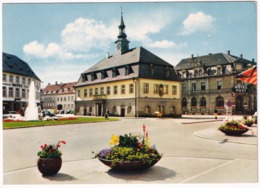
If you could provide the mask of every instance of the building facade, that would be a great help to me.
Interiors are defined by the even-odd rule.
[[[107,112],[113,116],[152,116],[156,113],[160,113],[164,116],[181,116],[180,100],[181,96],[181,91],[180,89],[181,83],[172,65],[150,52],[142,47],[139,47],[130,49],[125,30],[125,25],[121,14],[121,22],[119,26],[119,33],[118,38],[115,42],[115,55],[108,56],[81,74],[78,82],[75,87],[76,91],[76,95],[75,108],[76,114],[102,116]]]
[[[208,54],[208,55],[197,57],[191,56],[191,58],[183,59],[179,62],[175,68],[183,82],[182,85],[182,104],[181,106],[183,114],[213,114],[215,111],[219,114],[253,114],[257,109],[257,103],[256,86],[242,82],[235,76],[238,74],[256,64],[255,60],[250,61],[243,58],[243,54],[239,57],[230,54],[230,50],[226,53]]]
[[[63,110],[65,112],[69,111],[74,112],[75,107],[74,103],[75,99],[75,91],[74,87],[76,83],[77,82],[63,83],[62,83],[58,84],[57,81],[54,85],[49,84],[43,89],[42,90],[41,98],[43,110],[59,111]]]
[[[3,109],[3,115],[9,111],[15,111],[19,112],[23,115],[24,111],[27,106],[28,102],[28,98],[29,86],[32,81],[34,81],[36,89],[36,99],[37,105],[40,105],[40,95],[41,81],[38,77],[33,71],[28,64],[19,58],[10,54],[4,53],[2,54],[3,60],[3,71],[2,75],[3,75],[2,81]]]

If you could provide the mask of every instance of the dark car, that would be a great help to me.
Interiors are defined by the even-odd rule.
[[[43,111],[43,117],[47,116],[52,117],[57,116],[49,111]]]

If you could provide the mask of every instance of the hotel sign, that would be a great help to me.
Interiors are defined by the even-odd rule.
[[[237,84],[239,85],[235,85],[233,88],[233,92],[238,93],[246,93],[247,91],[247,87],[245,85]]]

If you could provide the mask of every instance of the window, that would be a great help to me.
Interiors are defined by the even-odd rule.
[[[121,94],[125,94],[125,85],[121,85]]]
[[[148,83],[144,83],[143,87],[144,85],[143,92],[144,93],[149,93],[149,84]]]
[[[177,92],[177,87],[176,86],[172,86],[172,93],[174,96]]]
[[[82,74],[82,80],[83,82],[88,81],[88,79],[87,74]]]
[[[196,83],[192,83],[191,88],[192,86],[191,91],[196,91]]]
[[[198,72],[199,71],[195,70],[194,75],[194,77],[198,77]]]
[[[64,97],[64,101],[66,101],[66,97]]]
[[[26,81],[26,79],[24,78],[22,78],[22,83],[25,87]]]
[[[12,83],[13,83],[13,76],[11,74],[9,77],[9,82]]]
[[[154,75],[154,65],[152,63],[150,66],[150,75]]]
[[[205,82],[201,82],[201,90],[206,90],[206,87]]]
[[[95,95],[98,95],[98,88],[95,88]]]
[[[197,101],[195,97],[194,96],[191,100],[191,106],[193,107],[197,107]]]
[[[200,69],[199,71],[199,75],[201,78],[202,74],[202,69]]]
[[[3,97],[7,97],[6,88],[7,87],[3,87],[3,92],[2,90],[3,94]]]
[[[164,94],[168,94],[168,85],[164,85]]]
[[[101,70],[101,79],[103,79],[107,77],[108,77],[107,72],[103,70],[102,72]]]
[[[186,92],[186,84],[182,84],[182,92]]]
[[[217,81],[217,90],[221,90],[222,88],[222,81]]]
[[[15,91],[15,96],[16,98],[20,98],[20,88],[16,88]]]
[[[187,107],[187,99],[185,98],[183,98],[181,103],[182,105],[182,107]]]
[[[129,87],[129,93],[134,93],[134,84],[130,84]]]
[[[96,73],[91,73],[91,81],[94,81],[96,78]]]
[[[84,97],[87,97],[87,89],[84,89]]]
[[[3,74],[3,81],[6,81],[6,74]]]
[[[119,73],[117,69],[115,68],[113,68],[112,71],[112,76],[113,78],[117,76],[118,74],[119,76]]]
[[[200,103],[201,108],[202,107],[206,107],[206,98],[204,97],[202,97]]]
[[[166,68],[165,75],[166,73],[166,77],[169,77],[170,75],[170,71],[168,65]]]
[[[20,77],[16,76],[16,84],[19,84],[20,82]]]
[[[26,94],[25,89],[22,89],[22,98],[26,98]]]
[[[80,97],[80,91],[79,89],[77,93],[78,95],[76,96]],[[62,98],[61,99],[62,101]]]
[[[158,84],[154,84],[154,94],[158,94],[159,90],[159,88]]]
[[[93,96],[93,88],[89,89],[89,95],[90,97]]]
[[[107,93],[105,94],[110,95],[110,86],[107,86]]]
[[[11,86],[9,89],[9,97],[13,97],[13,88]]]
[[[30,85],[31,81],[31,79],[28,79],[28,87]]]
[[[224,98],[220,96],[216,98],[216,106],[219,107],[224,107]]]
[[[101,87],[100,90],[100,94],[102,94],[103,96],[104,92],[104,87]]]
[[[133,72],[131,66],[127,65],[125,68],[125,74],[126,76],[132,73]]]
[[[114,86],[114,93],[112,93],[116,95],[118,92],[118,87],[116,86]]]

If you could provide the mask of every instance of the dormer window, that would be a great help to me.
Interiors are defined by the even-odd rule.
[[[94,81],[96,78],[96,73],[91,73],[91,81]]]
[[[150,75],[154,75],[154,65],[152,63],[150,66]]]
[[[170,71],[168,66],[167,65],[165,71],[166,77],[169,77],[170,75]]]
[[[107,73],[104,69],[102,72],[101,70],[101,79],[106,79],[104,78],[108,77]]]
[[[119,73],[117,69],[118,68],[113,68],[112,71],[112,76],[113,78],[117,76],[118,74],[119,76]]]
[[[126,67],[125,65],[125,74],[126,76],[132,73],[133,72],[131,66],[127,65]]]
[[[88,81],[87,74],[82,74],[82,80],[83,82]]]

